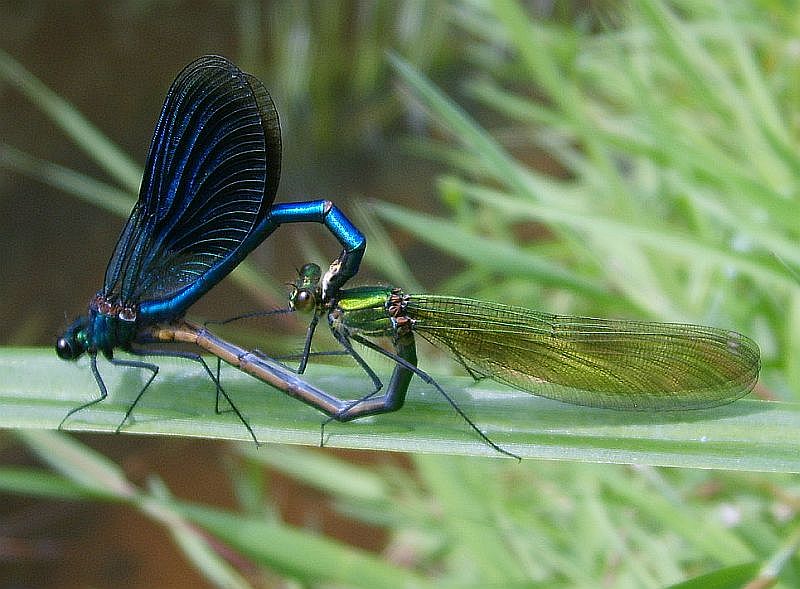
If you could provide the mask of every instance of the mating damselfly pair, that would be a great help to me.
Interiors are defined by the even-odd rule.
[[[486,436],[428,373],[417,367],[416,335],[446,350],[475,378],[488,377],[534,394],[581,405],[630,410],[668,410],[706,408],[731,402],[752,390],[760,368],[757,344],[739,333],[711,327],[561,316],[500,304],[454,297],[410,294],[390,286],[344,287],[357,273],[367,243],[363,235],[330,200],[274,204],[280,174],[281,140],[277,110],[261,82],[220,56],[205,56],[188,65],[170,86],[150,147],[138,200],[112,254],[101,290],[91,299],[87,314],[73,322],[55,344],[59,357],[73,361],[86,352],[101,395],[67,413],[59,428],[74,414],[106,398],[107,391],[96,362],[100,352],[114,365],[142,369],[151,373],[118,426],[119,432],[159,370],[151,361],[115,358],[116,348],[137,356],[179,356],[200,362],[214,384],[218,398],[224,397],[257,443],[257,435],[200,354],[149,346],[176,341],[193,344],[341,422],[402,408],[409,385],[415,375],[436,389],[490,446],[509,455]],[[291,309],[310,314],[310,325],[300,368],[296,372],[260,353],[250,352],[218,337],[205,327],[183,318],[189,307],[221,280],[280,225],[301,222],[323,223],[340,243],[343,251],[324,274],[316,264],[304,265],[288,299]],[[337,342],[371,378],[372,390],[353,392],[352,399],[339,399],[301,378],[318,320],[326,320]],[[358,352],[355,344],[375,350],[395,361],[395,368],[386,386]],[[389,341],[387,348],[376,343],[375,338]]]

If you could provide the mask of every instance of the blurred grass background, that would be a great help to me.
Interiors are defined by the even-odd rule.
[[[763,367],[758,396],[797,401],[800,293],[793,269],[798,266],[797,104],[800,57],[795,3],[781,1],[592,3],[419,1],[293,3],[211,2],[33,3],[1,6],[4,31],[0,41],[0,235],[6,279],[0,282],[1,342],[11,345],[49,344],[69,316],[82,312],[99,280],[136,191],[141,164],[165,90],[180,67],[203,53],[222,53],[266,82],[282,115],[285,154],[279,200],[330,197],[369,232],[369,248],[360,280],[503,301],[554,312],[702,323],[729,327],[753,336],[762,348]],[[40,432],[5,436],[0,486],[16,493],[5,502],[1,525],[7,574],[18,586],[241,586],[666,587],[740,587],[754,578],[783,587],[799,586],[796,476],[581,464],[334,452],[293,448],[263,449],[213,442],[102,436],[71,437]],[[248,260],[248,265],[198,304],[191,314],[217,318],[281,302],[282,284],[306,260],[326,261],[338,252],[319,228],[297,227],[278,232]],[[446,360],[426,355],[424,367],[436,374],[450,370]]]

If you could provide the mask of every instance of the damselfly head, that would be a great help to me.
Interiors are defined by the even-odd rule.
[[[63,335],[58,338],[56,342],[55,347],[57,354],[61,359],[68,360],[74,360],[81,356],[86,350],[86,328],[88,324],[87,317],[80,317],[68,326]]]
[[[304,265],[298,272],[298,278],[296,282],[291,285],[292,289],[289,296],[289,307],[293,310],[301,312],[310,312],[315,310],[320,299],[319,283],[321,276],[321,268],[316,264],[310,263]]]
[[[306,286],[316,286],[320,279],[321,275],[321,270],[320,266],[314,263],[307,263],[298,270],[298,278],[297,283]]]

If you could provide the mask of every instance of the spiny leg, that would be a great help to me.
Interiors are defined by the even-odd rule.
[[[311,347],[313,338],[319,319],[319,315],[315,312],[310,321],[306,331],[306,335],[304,341],[303,351],[299,354],[293,354],[289,355],[272,357],[265,354],[261,351],[257,349],[253,350],[253,353],[260,357],[277,361],[287,369],[297,374],[303,374],[307,366],[309,356],[314,355],[337,355],[339,354],[325,352],[319,353],[311,352]],[[299,364],[296,369],[280,361],[282,359],[296,359],[299,358]]]
[[[457,360],[472,378],[474,381],[478,382],[487,378],[487,375],[477,372],[470,367],[466,362],[462,355],[456,351],[453,352]]]
[[[115,433],[119,433],[131,414],[135,406],[137,405],[144,393],[156,377],[159,371],[159,367],[151,363],[141,361],[117,359],[116,358],[109,360],[113,365],[127,367],[144,369],[149,370],[151,374],[144,386],[139,391],[132,404],[128,407],[122,420],[115,430]],[[132,350],[127,350],[131,353],[138,355],[145,355]],[[147,354],[150,355],[161,355],[159,354]]]
[[[342,341],[334,330],[335,337],[343,347],[342,351],[336,350],[332,351],[312,352],[311,348],[315,332],[321,315],[315,312],[312,316],[306,331],[304,342],[303,351],[299,354],[271,356],[258,349],[253,349],[252,352],[259,357],[276,361],[289,370],[298,374],[304,374],[310,356],[342,355],[350,355],[371,379],[375,390],[370,396],[382,389],[382,383],[375,373],[361,357],[355,352],[350,344]],[[211,325],[223,325],[245,319],[296,312],[294,308],[282,308],[265,311],[257,311],[245,313],[225,320],[211,320],[204,322],[204,326]],[[298,368],[293,368],[280,361],[286,359],[299,359]],[[217,375],[219,376],[219,359]]]
[[[61,430],[64,424],[72,415],[106,399],[108,395],[107,388],[97,367],[97,358],[96,354],[90,355],[92,373],[100,391],[100,397],[70,410],[63,418],[56,429]]]
[[[373,390],[359,399],[354,400],[349,403],[341,410],[335,414],[330,416],[320,424],[320,447],[324,447],[324,434],[325,426],[333,420],[342,421],[342,416],[348,414],[353,408],[375,396],[382,389],[383,384],[379,377],[364,359],[355,350],[349,340],[347,334],[338,330],[332,329],[332,333],[343,348],[343,352],[353,358],[362,369],[371,379],[373,383]],[[387,398],[391,394],[391,390],[386,393]],[[387,412],[397,409],[387,409]]]
[[[319,320],[319,316],[315,311],[307,328],[302,355],[297,370],[297,374],[303,374],[306,368],[313,338]]]
[[[353,334],[352,339],[365,346],[376,351],[389,358],[401,366],[419,376],[423,381],[432,386],[442,395],[461,418],[479,435],[481,439],[491,447],[500,453],[521,461],[521,457],[500,447],[478,428],[476,424],[470,419],[458,405],[430,375],[399,355],[389,351],[374,343],[360,336]],[[394,387],[390,386],[385,395],[388,398],[397,391],[390,390]],[[401,392],[405,396],[405,390]]]
[[[300,357],[300,364],[296,370],[281,362],[281,365],[298,374],[303,374],[307,366],[308,358],[312,356],[341,355],[346,355],[351,357],[372,381],[374,389],[362,399],[354,401],[353,404],[357,404],[363,400],[368,399],[378,393],[383,388],[383,383],[375,372],[369,365],[355,350],[345,334],[335,329],[330,330],[343,349],[339,350],[316,352],[311,351],[311,344],[318,322],[319,316],[315,314],[312,319],[307,330],[303,351]],[[283,358],[289,358],[293,356],[285,356],[271,357],[256,349],[252,352],[260,357],[278,361]],[[322,423],[322,427],[331,421],[329,419]]]
[[[145,356],[152,356],[182,358],[200,363],[215,386],[216,390],[216,405],[217,413],[222,413],[219,409],[219,397],[222,395],[238,418],[242,422],[258,447],[261,445],[256,436],[252,428],[241,412],[221,385],[220,381],[214,374],[200,354],[189,352],[166,350],[147,350],[131,349],[130,352],[136,355]],[[154,373],[145,386],[139,393],[133,403],[129,408],[121,424],[117,429],[118,432],[130,415],[134,407],[138,402],[145,390],[150,384],[155,377]],[[155,367],[157,372],[158,366],[151,365]]]
[[[233,409],[220,409],[220,401],[221,393],[220,395],[221,385],[221,366],[222,362],[221,358],[217,357],[216,360],[217,367],[216,372],[216,377],[214,380],[212,376],[212,378],[217,386],[215,398],[215,413],[220,414],[229,412]]]
[[[470,367],[465,359],[458,349],[451,344],[446,343],[445,345],[456,360],[467,372],[474,381],[478,382],[487,378],[488,376],[477,371]],[[432,345],[437,346],[438,344],[427,338]]]
[[[332,329],[332,333],[347,354],[352,357],[372,381],[374,390],[363,398],[368,399],[378,393],[384,385],[378,376],[365,360],[360,356],[353,347],[347,335],[341,331]]]
[[[299,360],[305,355],[302,353],[271,356],[258,349],[253,349],[251,353],[260,358],[275,361],[288,370],[299,375],[299,371],[285,364],[282,360]],[[309,357],[334,356],[351,356],[346,350],[328,350],[326,351],[311,351],[306,355]]]
[[[304,374],[309,358],[313,356],[324,356],[347,355],[352,357],[373,382],[374,390],[367,398],[378,392],[383,385],[379,378],[367,363],[359,356],[348,342],[343,342],[334,330],[336,338],[344,349],[340,350],[313,352],[311,348],[314,335],[321,315],[315,312],[312,317],[306,330],[304,341],[303,351],[299,354],[271,356],[258,349],[253,349],[252,353],[259,357],[275,361],[287,369],[297,374]],[[223,325],[241,320],[295,312],[294,308],[282,308],[265,311],[257,311],[245,313],[225,320],[209,320],[204,322],[204,326],[211,325]],[[299,364],[296,369],[286,364],[281,360],[293,360],[299,358]],[[220,375],[220,362],[218,358],[217,379]]]
[[[277,309],[253,311],[234,316],[226,319],[218,320],[213,319],[204,321],[202,326],[206,327],[210,325],[223,325],[247,319],[265,317],[275,315],[289,314],[295,312],[292,308],[287,307]],[[219,383],[221,374],[221,359],[217,358],[216,382]],[[219,407],[219,392],[215,404],[215,410],[217,414],[230,411],[228,409],[222,410]],[[254,350],[254,353],[264,358],[276,359],[268,356],[257,350]],[[286,366],[287,370],[292,368]]]
[[[276,356],[271,356],[257,349],[253,349],[253,353],[260,357],[276,361],[289,370],[298,374],[303,374],[307,366],[309,356],[326,355],[343,355],[345,354],[337,351],[329,352],[311,352],[311,347],[313,338],[319,319],[319,315],[315,313],[312,318],[306,331],[303,350],[300,354],[296,354]],[[282,314],[286,314],[295,312],[294,308],[282,308],[265,311],[257,311],[245,313],[234,317],[223,320],[209,320],[203,323],[204,326],[213,325],[222,325],[246,319]],[[290,360],[299,359],[299,366],[294,368],[280,361],[285,359]],[[216,374],[219,378],[219,369]]]

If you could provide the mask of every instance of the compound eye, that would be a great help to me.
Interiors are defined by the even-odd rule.
[[[75,351],[70,343],[67,339],[62,337],[57,340],[56,345],[56,350],[57,354],[61,359],[68,360],[74,359],[76,355]]]
[[[312,292],[306,289],[299,289],[295,295],[294,300],[294,307],[299,311],[304,312],[313,310],[315,306],[315,298]]]

